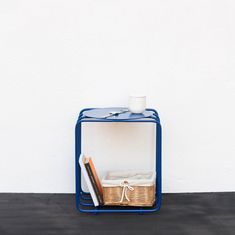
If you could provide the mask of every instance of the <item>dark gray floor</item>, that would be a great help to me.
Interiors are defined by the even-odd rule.
[[[64,234],[84,234],[82,235],[91,234],[108,234],[117,235],[124,234],[133,235],[144,234],[183,235],[187,234],[198,235],[235,235],[235,193],[204,193],[200,194],[163,194],[163,203],[161,211],[157,213],[140,215],[136,214],[101,214],[97,215],[83,214],[76,211],[75,206],[75,195],[61,194],[0,194],[0,235],[11,234],[33,235],[36,234],[45,235],[53,234],[57,235]]]

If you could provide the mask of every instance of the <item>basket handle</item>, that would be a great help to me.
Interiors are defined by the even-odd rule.
[[[124,199],[125,196],[125,199],[129,202],[130,200],[127,195],[127,190],[133,191],[134,189],[133,187],[129,185],[128,181],[124,181],[120,183],[120,185],[123,189],[122,191],[122,195],[120,201],[120,203],[122,203]]]

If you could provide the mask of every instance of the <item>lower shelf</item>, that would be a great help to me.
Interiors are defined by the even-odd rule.
[[[86,193],[81,193],[78,201],[77,199],[77,208],[80,212],[91,213],[138,213],[142,214],[143,213],[154,212],[160,210],[160,202],[158,199],[156,202],[153,206],[154,207],[139,207],[119,206],[101,206],[95,207],[92,201],[90,194]]]

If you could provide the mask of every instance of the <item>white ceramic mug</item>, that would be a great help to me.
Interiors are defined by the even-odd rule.
[[[129,98],[129,103],[128,107],[130,112],[133,113],[137,113],[135,114],[142,113],[145,111],[146,107],[146,96],[144,95],[130,95]]]

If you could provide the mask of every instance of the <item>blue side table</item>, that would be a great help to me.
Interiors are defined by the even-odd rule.
[[[117,212],[136,213],[140,213],[154,212],[160,210],[161,204],[161,190],[161,149],[161,128],[160,119],[156,110],[152,109],[148,109],[142,114],[132,114],[125,109],[127,108],[102,108],[98,109],[92,108],[86,108],[81,111],[78,118],[75,131],[75,156],[76,190],[76,205],[77,209],[81,212],[94,213],[103,213],[108,212],[112,213]],[[148,122],[156,124],[156,201],[153,207],[128,207],[126,206],[122,207],[118,206],[114,207],[108,206],[102,206],[94,207],[90,194],[82,191],[81,184],[81,171],[79,163],[79,159],[81,152],[81,141],[82,123],[84,122],[133,122],[144,123]],[[125,112],[113,116],[109,116],[110,113],[114,113],[121,110]]]

